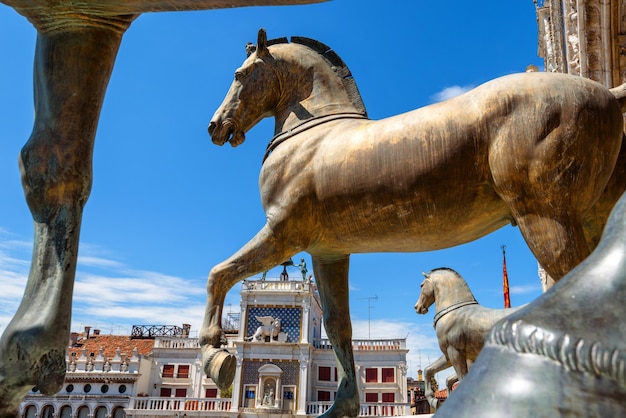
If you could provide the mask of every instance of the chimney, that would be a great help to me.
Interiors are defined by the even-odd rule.
[[[70,346],[72,347],[76,347],[78,343],[78,339],[80,334],[76,332],[71,332],[70,337]]]
[[[183,324],[182,326],[183,330],[182,337],[184,338],[188,338],[189,336],[191,325],[189,324]]]
[[[99,336],[101,331],[100,329],[94,329],[93,331],[93,335],[95,336]]]
[[[89,337],[89,335],[91,328],[90,326],[85,326],[84,329],[85,338],[88,339]]]

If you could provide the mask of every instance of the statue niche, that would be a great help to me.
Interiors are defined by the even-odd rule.
[[[281,388],[281,377],[284,371],[274,364],[265,364],[259,368],[258,372],[259,374],[259,389],[262,394],[263,395],[258,398],[256,408],[259,409],[281,409],[281,399],[279,399],[277,395]]]

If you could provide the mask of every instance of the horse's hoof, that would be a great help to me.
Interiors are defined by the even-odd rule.
[[[16,415],[1,415],[18,407],[22,399],[28,391],[35,387],[44,395],[52,395],[58,392],[63,386],[66,368],[64,344],[59,347],[55,347],[55,342],[51,338],[45,339],[44,334],[40,328],[28,329],[20,329],[10,325],[4,333],[0,342],[0,417]]]
[[[228,352],[226,349],[220,349],[209,346],[203,349],[203,355],[204,371],[216,384],[220,390],[227,390],[232,384],[236,370],[236,357]]]

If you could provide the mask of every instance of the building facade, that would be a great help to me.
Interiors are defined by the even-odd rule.
[[[329,409],[335,398],[338,382],[338,372],[331,344],[322,337],[322,312],[315,284],[310,279],[291,280],[285,275],[282,280],[245,280],[241,292],[241,314],[237,321],[231,321],[235,329],[227,331],[228,349],[236,356],[237,364],[234,382],[229,391],[221,392],[203,372],[198,338],[188,338],[188,329],[166,333],[159,329],[169,329],[173,327],[134,327],[131,337],[92,335],[82,334],[68,351],[66,381],[62,392],[52,397],[43,396],[33,389],[21,405],[21,417],[103,418],[198,417],[202,416],[237,417],[256,417],[260,414],[291,416],[317,416]],[[406,339],[352,340],[361,401],[360,416],[397,416],[410,415],[410,392],[407,388]]]
[[[599,82],[608,87],[614,87],[626,81],[626,3],[622,0],[534,0],[537,8],[539,56],[544,58],[545,70],[549,72],[559,72],[583,76]]]

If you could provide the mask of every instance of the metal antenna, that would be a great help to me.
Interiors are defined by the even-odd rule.
[[[371,339],[371,311],[372,307],[371,304],[371,300],[378,300],[378,296],[376,296],[372,297],[360,298],[362,300],[368,300],[368,339]]]

